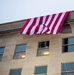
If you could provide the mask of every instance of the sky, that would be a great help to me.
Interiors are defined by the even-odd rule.
[[[60,0],[62,1],[58,0],[0,0],[0,24],[5,23],[12,22],[16,21],[23,20],[30,18],[39,17],[39,16],[43,16],[55,13],[63,12],[67,11],[71,11],[74,10],[74,0],[68,0],[70,1],[66,0]]]

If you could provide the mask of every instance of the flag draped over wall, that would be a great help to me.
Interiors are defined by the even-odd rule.
[[[20,32],[22,34],[26,34],[30,35],[37,34],[56,34],[60,33],[60,31],[65,20],[69,13],[70,12],[61,12],[63,13],[59,13],[45,16],[37,17],[29,19],[27,21],[23,27]]]

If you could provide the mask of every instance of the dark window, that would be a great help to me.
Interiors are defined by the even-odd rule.
[[[0,48],[0,60],[1,62],[2,58],[4,52],[4,48]]]
[[[68,63],[66,64],[62,64],[62,75],[74,75],[74,63]]]
[[[43,42],[39,42],[38,45],[38,49],[37,54],[38,56],[43,55],[49,55],[49,41],[45,41]]]
[[[63,49],[62,47],[63,52],[74,52],[74,38],[66,38],[64,39],[63,40]]]
[[[21,69],[13,69],[15,70],[10,70],[10,74],[8,75],[21,75]]]
[[[14,56],[15,59],[20,58],[25,58],[26,49],[26,45],[24,44],[22,45],[17,45],[16,48]]]
[[[47,75],[47,66],[38,66],[40,67],[35,67],[35,75]]]

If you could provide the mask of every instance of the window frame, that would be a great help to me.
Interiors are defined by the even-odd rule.
[[[74,43],[68,44],[64,44],[63,41],[64,39],[73,38],[74,38],[74,37],[65,37],[67,38],[62,38],[62,53],[68,53],[66,52],[70,53],[68,52],[74,52],[74,51],[70,51],[66,50],[68,51],[63,50],[63,46],[64,47],[68,46],[66,47],[74,45]]]
[[[70,62],[68,63],[61,63],[61,75],[65,73],[74,73],[74,70],[66,71],[62,71],[62,65],[65,64],[70,64],[74,63],[74,62]]]
[[[36,56],[48,56],[50,54],[46,55],[44,55],[42,54],[43,55],[39,54],[39,50],[40,52],[42,50],[43,53],[46,49],[47,52],[49,52],[50,41],[49,40],[47,41],[42,41],[38,42],[38,44]],[[43,43],[41,42],[48,42],[48,47],[45,47],[39,48],[39,43]]]
[[[13,59],[24,59],[25,57],[24,58],[20,57],[22,58],[18,58],[14,57],[16,56],[16,53],[20,53],[24,52],[24,55],[26,55],[26,49],[22,50],[16,51],[16,47],[22,45],[26,45],[27,47],[27,44],[19,44],[17,45],[16,45],[14,53]]]
[[[11,71],[12,70],[19,70],[20,69],[22,74],[22,68],[14,68],[14,69],[10,69],[9,74],[10,75]]]
[[[1,55],[2,57],[0,60],[1,63],[3,56],[4,53],[5,47],[0,47],[1,48],[3,48],[3,50],[4,48],[3,53],[0,53],[0,57]]]
[[[48,70],[48,66],[46,65],[41,65],[39,66],[35,66],[34,71],[34,75],[47,75],[47,72],[42,74],[35,74],[36,68],[38,67],[42,67],[46,66]]]

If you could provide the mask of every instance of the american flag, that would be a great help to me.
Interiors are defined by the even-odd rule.
[[[62,29],[63,24],[69,13],[70,12],[63,12],[61,13],[60,13],[49,15],[38,17],[28,19],[24,26],[23,27],[20,32],[22,34],[26,34],[30,35],[37,34],[56,34],[60,33],[61,27]]]

